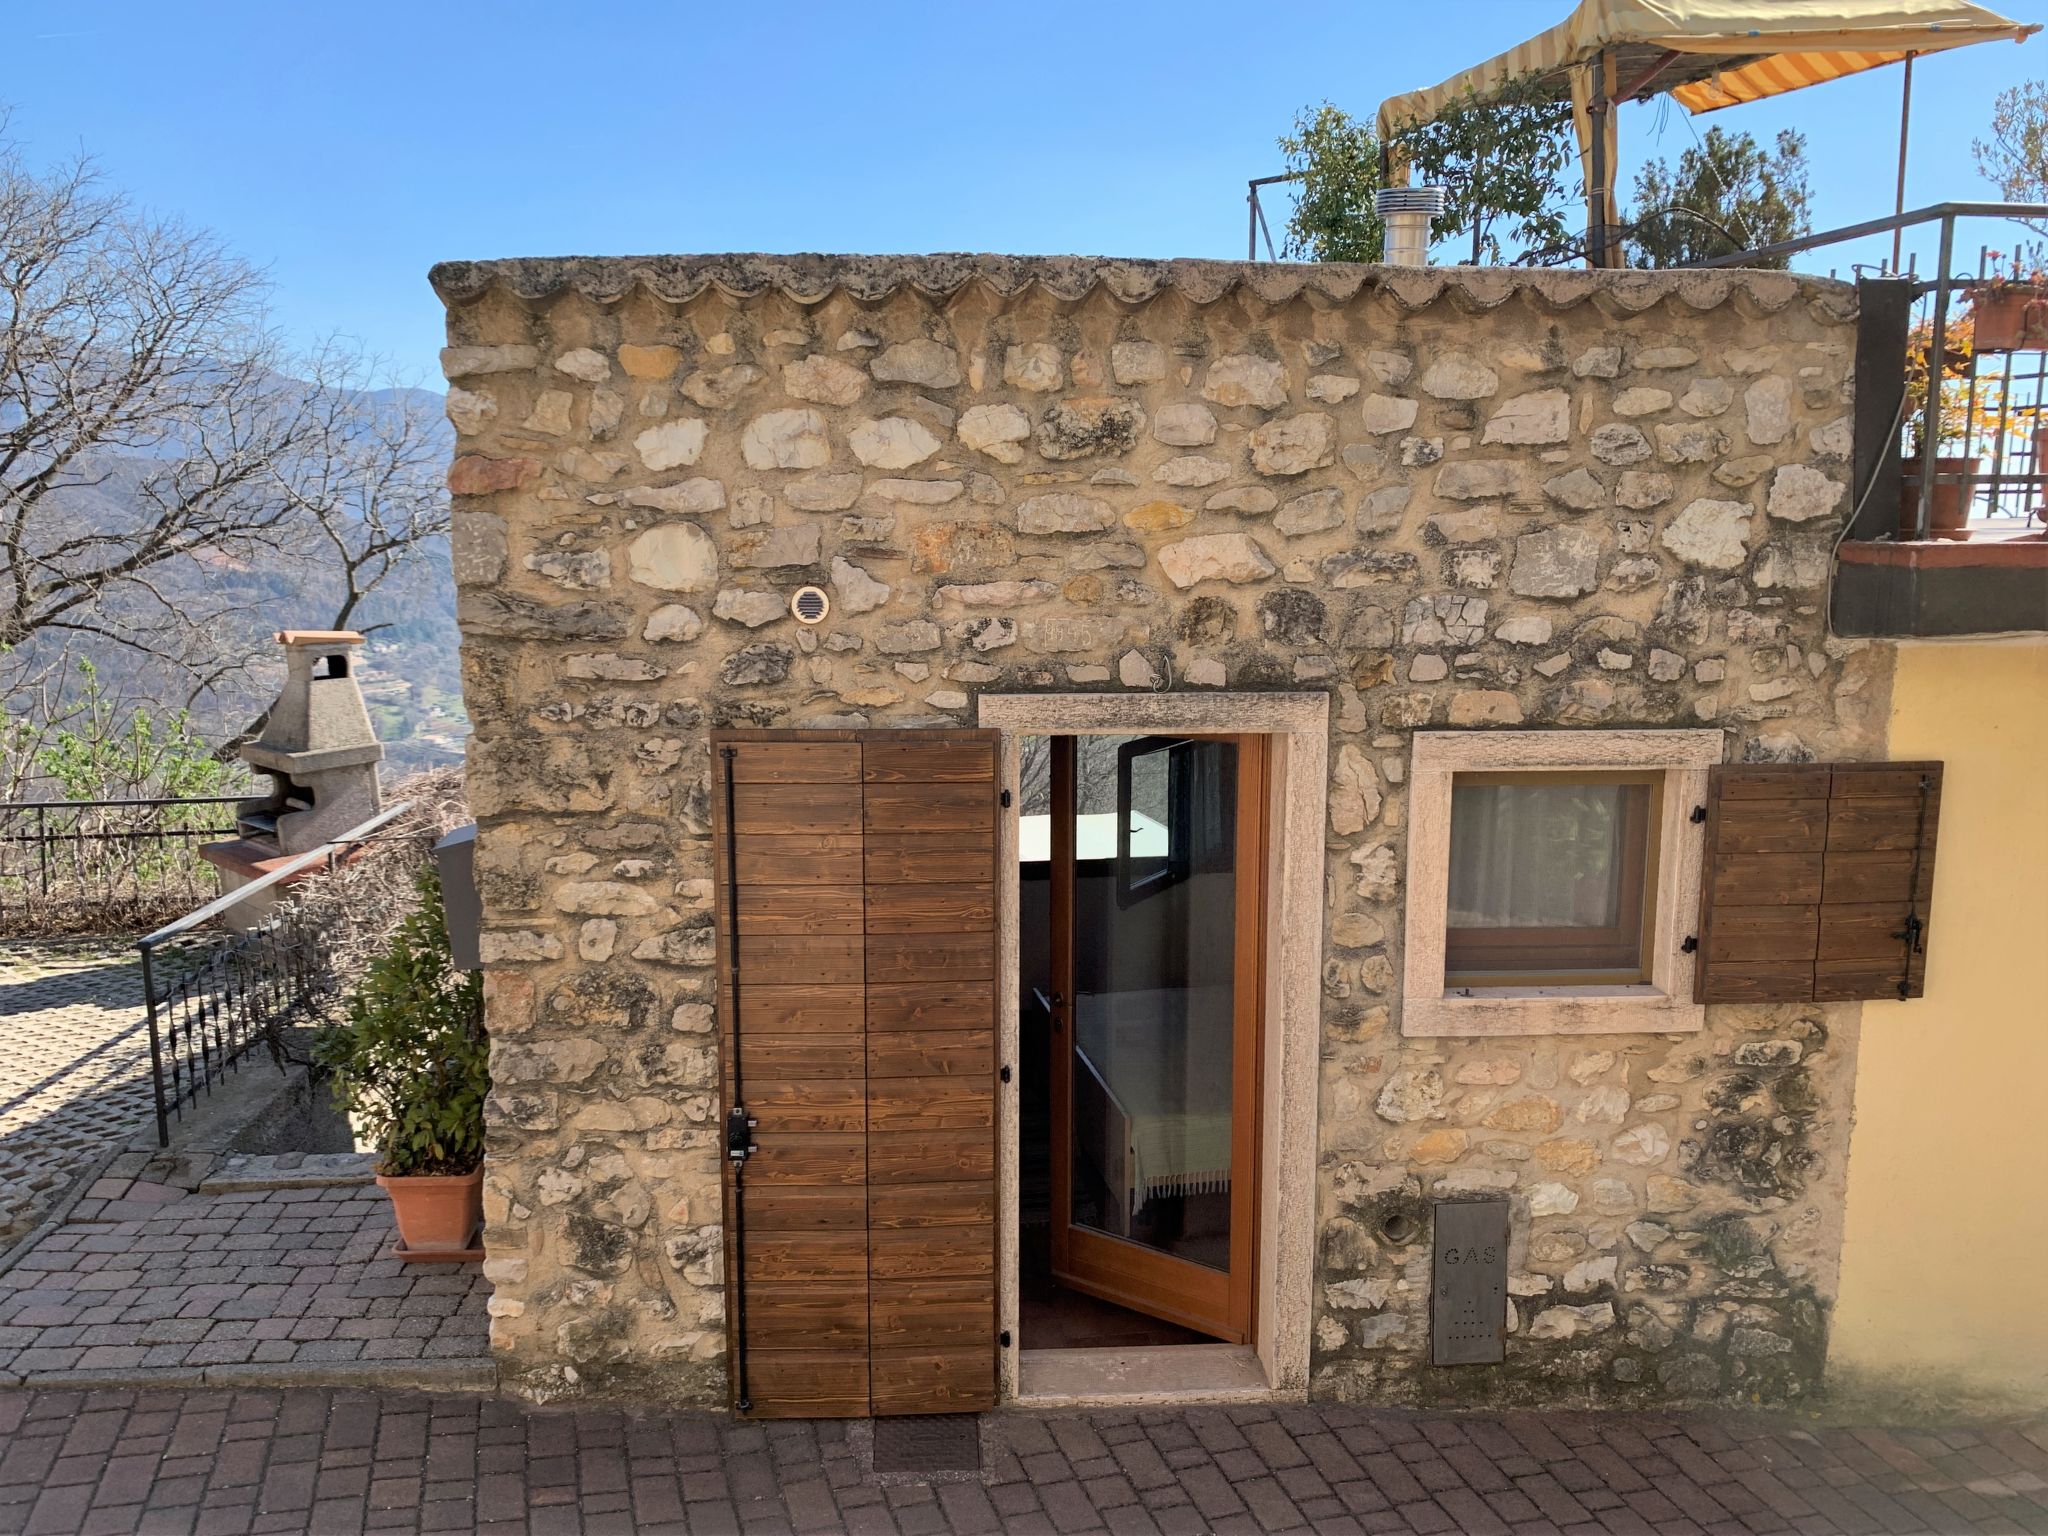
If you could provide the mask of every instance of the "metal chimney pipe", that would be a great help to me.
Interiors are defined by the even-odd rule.
[[[1432,186],[1382,188],[1375,195],[1375,208],[1384,225],[1383,261],[1389,265],[1419,267],[1428,265],[1429,231],[1431,220],[1442,212],[1446,196],[1444,188]]]

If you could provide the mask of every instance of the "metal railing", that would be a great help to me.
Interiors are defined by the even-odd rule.
[[[1963,352],[1950,346],[1954,300],[1974,298],[1993,278],[1990,248],[1979,248],[1975,273],[1955,271],[1957,221],[1971,218],[2048,226],[2048,205],[1953,200],[1699,262],[1701,268],[1741,267],[1930,224],[1939,226],[1933,277],[1893,274],[1910,283],[1916,305],[1928,302],[1923,366],[1930,376],[1918,419],[1900,423],[1909,440],[1905,463],[1917,462],[1910,526],[1902,514],[1900,532],[1928,539],[1938,487],[1958,485],[1966,514],[1976,521],[2007,522],[2018,532],[2041,511],[2048,496],[2048,467],[2042,449],[2048,438],[2048,355],[2031,346],[2032,366],[2015,368],[2015,350],[1968,351],[1968,373],[1954,377],[1963,398],[1959,403],[1944,385],[1948,364],[1963,362]],[[1902,378],[1913,365],[1911,331],[1900,363]],[[1938,468],[1943,457],[1966,460],[1961,471]],[[1989,375],[1981,366],[1987,358],[2003,359]]]
[[[170,1119],[227,1075],[259,1040],[278,1047],[278,1031],[312,1017],[335,986],[324,930],[278,891],[280,886],[312,870],[331,871],[339,858],[412,808],[404,801],[321,846],[157,929],[138,942],[148,1024],[158,1144],[168,1146]],[[212,924],[242,918],[241,926],[224,931]]]
[[[234,807],[244,796],[220,796],[0,802],[0,932],[21,935],[129,931],[197,901],[212,884],[211,867],[197,854],[200,844],[235,833]]]

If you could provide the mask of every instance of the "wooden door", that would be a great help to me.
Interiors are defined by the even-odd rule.
[[[725,1110],[741,1109],[752,1127],[727,1134],[750,1146],[743,1159],[726,1158],[728,1327],[735,1407],[758,1418],[973,1411],[994,1404],[994,873],[997,789],[993,732],[716,732],[712,736]]]
[[[1265,737],[1174,737],[1054,739],[1052,757],[1052,1265],[1055,1278],[1073,1289],[1236,1343],[1251,1342],[1258,1213],[1259,1069],[1267,787]],[[1179,966],[1148,976],[1103,953],[1125,918],[1158,909],[1131,948],[1179,955]],[[1228,819],[1228,828],[1195,828],[1200,792],[1175,788],[1175,753],[1206,760],[1213,801],[1227,778],[1228,810],[1209,804],[1209,820]],[[1211,891],[1207,927],[1198,933],[1191,899],[1173,908],[1174,894],[1228,870],[1228,893]],[[1101,837],[1103,809],[1082,800],[1084,779],[1114,813],[1114,856],[1085,858],[1078,839]],[[1118,754],[1114,795],[1077,764],[1082,751]],[[1135,812],[1139,762],[1146,762],[1165,820]],[[1227,1088],[1224,1127],[1216,1124],[1217,1087]],[[1205,1230],[1191,1232],[1188,1213],[1199,1201]],[[1141,826],[1155,846],[1139,847]]]

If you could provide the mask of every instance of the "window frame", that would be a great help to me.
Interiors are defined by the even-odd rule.
[[[1599,730],[1417,732],[1412,736],[1401,1032],[1407,1036],[1457,1036],[1690,1032],[1704,1027],[1704,1007],[1691,1001],[1692,956],[1684,944],[1695,931],[1704,851],[1704,825],[1693,820],[1694,808],[1706,805],[1707,769],[1724,757],[1723,736],[1718,730]],[[1635,979],[1507,976],[1481,985],[1447,971],[1451,795],[1457,775],[1549,775],[1582,778],[1616,772],[1656,778],[1645,874],[1644,970]]]
[[[1461,785],[1519,785],[1554,779],[1575,784],[1641,786],[1648,792],[1634,803],[1621,846],[1622,890],[1635,898],[1624,902],[1617,923],[1606,929],[1504,927],[1457,929],[1446,922],[1446,989],[1585,984],[1639,984],[1649,981],[1652,971],[1651,945],[1658,905],[1656,881],[1664,774],[1655,770],[1559,770],[1548,773],[1465,771],[1453,773],[1452,796]],[[1459,947],[1466,951],[1496,949],[1516,959],[1578,950],[1577,963],[1543,964],[1541,958],[1490,967],[1457,964]]]

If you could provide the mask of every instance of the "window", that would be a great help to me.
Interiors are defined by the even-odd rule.
[[[1150,735],[1123,741],[1116,746],[1116,894],[1119,908],[1127,908],[1196,874],[1230,869],[1234,848],[1235,743],[1222,740]]]
[[[1418,732],[1412,762],[1401,1031],[1408,1036],[1679,1031],[1701,1028],[1704,1010],[1691,1002],[1691,955],[1685,941],[1696,929],[1703,837],[1693,809],[1704,804],[1707,767],[1722,757],[1718,731],[1554,731]]]
[[[1445,949],[1446,984],[1471,986],[1540,983],[1646,982],[1650,975],[1646,938],[1654,930],[1653,827],[1661,789],[1661,775],[1617,773],[1460,773],[1453,776]]]

